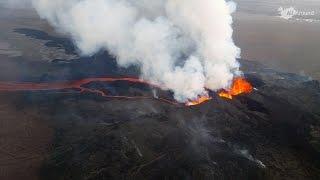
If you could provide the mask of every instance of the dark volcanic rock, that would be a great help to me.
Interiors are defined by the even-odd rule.
[[[55,180],[62,179],[86,180],[107,179],[160,179],[291,179],[320,179],[319,167],[320,143],[320,99],[319,82],[310,80],[306,77],[274,71],[252,62],[242,60],[243,69],[248,80],[255,86],[256,90],[248,95],[242,95],[232,100],[228,100],[217,97],[210,101],[199,106],[189,107],[182,107],[171,105],[153,99],[134,100],[106,99],[93,94],[43,92],[37,93],[21,93],[14,98],[19,109],[30,108],[37,108],[42,116],[46,117],[55,129],[55,140],[50,154],[44,163],[41,173],[43,179]],[[140,88],[139,93],[150,94],[151,89],[137,86],[134,91]],[[114,89],[117,93],[122,84],[114,84]],[[87,86],[104,87],[98,84],[90,84]]]

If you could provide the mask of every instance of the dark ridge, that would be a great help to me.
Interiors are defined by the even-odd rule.
[[[253,111],[260,112],[266,114],[270,114],[269,110],[264,107],[263,104],[250,98],[251,97],[243,96],[238,96],[240,97],[236,97],[239,99],[241,103],[246,105],[248,109],[248,110]]]
[[[264,86],[265,84],[259,77],[253,74],[245,74],[245,77],[253,86],[254,87],[258,88]]]
[[[302,84],[308,88],[317,89],[319,92],[320,90],[320,85],[319,81],[315,80],[313,80],[305,82]]]

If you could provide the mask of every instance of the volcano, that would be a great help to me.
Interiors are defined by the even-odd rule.
[[[320,86],[318,81],[311,80],[307,77],[286,73],[278,72],[251,61],[241,60],[242,68],[245,78],[252,86],[250,88],[245,82],[243,88],[251,93],[237,93],[239,88],[236,84],[244,79],[235,80],[231,89],[222,91],[205,98],[200,98],[197,106],[187,106],[170,103],[172,99],[172,94],[137,79],[100,79],[90,78],[84,81],[73,81],[69,84],[53,82],[49,84],[41,83],[30,84],[26,83],[18,84],[2,83],[0,87],[4,90],[9,87],[18,87],[18,91],[1,91],[2,103],[11,108],[24,113],[24,119],[34,118],[39,119],[49,125],[53,132],[53,138],[49,141],[50,145],[39,171],[42,179],[60,179],[66,177],[70,179],[204,179],[257,179],[319,179],[320,139],[319,133],[320,107]],[[105,98],[108,93],[121,98]],[[1,113],[2,117],[11,116]],[[123,98],[128,96],[141,98]]]
[[[244,74],[243,78],[236,78],[230,88],[216,92],[208,92],[208,96],[200,97],[185,104],[175,102],[172,92],[164,90],[157,85],[137,79],[140,73],[138,67],[118,68],[114,58],[106,52],[101,52],[89,57],[74,57],[70,60],[62,58],[47,62],[27,60],[23,57],[7,58],[3,56],[0,68],[0,115],[1,119],[0,134],[0,179],[20,180],[39,179],[47,180],[68,179],[72,180],[135,179],[139,180],[186,179],[254,179],[320,179],[320,83],[307,77],[290,73],[279,72],[252,61],[239,60]],[[44,47],[62,49],[68,54],[76,55],[76,50],[71,41],[66,38],[59,38],[38,30],[25,28],[14,30],[17,34],[25,36],[33,40],[45,41]]]

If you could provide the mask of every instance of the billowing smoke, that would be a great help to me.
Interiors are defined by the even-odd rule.
[[[208,93],[206,89],[215,90],[227,87],[235,75],[239,74],[239,65],[236,59],[240,54],[239,48],[234,45],[232,38],[232,19],[231,14],[235,9],[235,3],[222,0],[99,0],[33,0],[33,4],[41,17],[46,19],[60,31],[71,35],[83,55],[91,55],[101,50],[107,50],[117,58],[117,62],[121,66],[138,65],[141,69],[141,78],[160,85],[165,89],[173,90],[176,100],[183,102]]]

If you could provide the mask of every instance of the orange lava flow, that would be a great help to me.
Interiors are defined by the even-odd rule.
[[[186,106],[195,106],[203,103],[212,99],[212,98],[206,95],[204,96],[200,96],[198,99],[190,101],[186,103]]]
[[[242,77],[238,77],[234,79],[232,84],[229,90],[222,90],[217,94],[221,97],[229,99],[233,99],[233,97],[238,95],[240,94],[247,93],[251,93],[253,89],[252,85]]]
[[[148,86],[157,88],[161,88],[160,86],[137,78],[127,77],[121,77],[117,78],[111,77],[102,77],[100,78],[87,78],[79,80],[70,81],[62,82],[42,83],[24,82],[0,82],[0,91],[12,92],[19,91],[36,91],[55,90],[59,90],[74,89],[80,92],[87,92],[99,94],[100,96],[108,98],[129,99],[155,99],[169,104],[178,105],[182,105],[175,101],[163,98],[158,98],[150,96],[122,96],[110,95],[106,92],[102,90],[96,89],[88,88],[83,85],[93,82],[110,82],[125,81],[127,82],[144,84]],[[235,96],[244,93],[250,93],[253,89],[250,83],[246,81],[242,76],[235,78],[231,87],[229,90],[222,90],[217,94],[221,97],[231,99]],[[185,103],[186,106],[193,106],[201,104],[208,101],[212,99],[209,95],[203,95],[194,100],[189,100],[191,101]]]
[[[73,81],[62,82],[44,83],[23,82],[15,83],[17,82],[0,82],[0,91],[31,91],[50,90],[54,90],[71,89],[76,88],[74,89],[86,90],[86,88],[82,87],[82,86],[91,82],[107,82],[126,81],[136,83],[146,84],[150,86],[158,87],[158,86],[147,82],[137,78],[130,78],[126,77],[122,78],[116,78],[107,77],[103,78],[89,78]]]
[[[104,91],[96,89],[92,89],[84,87],[84,85],[85,85],[92,82],[109,82],[124,81],[134,83],[138,83],[147,85],[153,87],[160,88],[160,86],[155,84],[153,84],[137,78],[126,77],[118,78],[107,77],[103,77],[101,78],[87,78],[79,80],[62,82],[43,83],[23,82],[0,82],[0,91],[12,92],[19,91],[37,91],[54,90],[58,90],[75,89],[80,91],[81,92],[87,92],[99,94],[100,96],[108,98],[129,99],[156,99],[163,102],[175,105],[178,105],[179,103],[167,99],[161,98],[157,98],[145,96],[121,96],[109,95]]]

